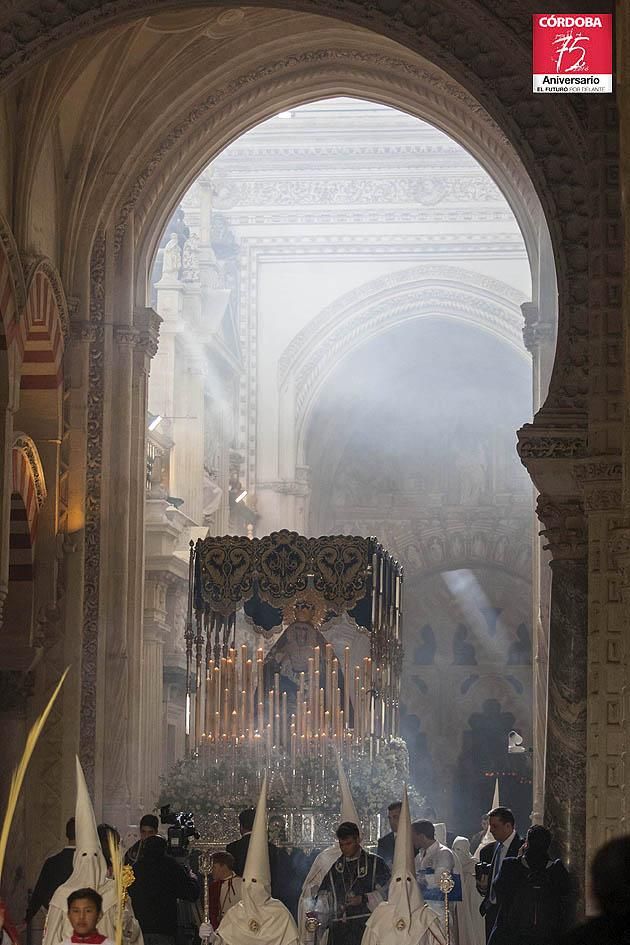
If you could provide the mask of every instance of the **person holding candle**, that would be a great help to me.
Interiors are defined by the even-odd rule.
[[[364,931],[371,913],[385,898],[391,875],[388,866],[378,855],[369,853],[362,847],[359,829],[356,824],[343,822],[336,831],[341,854],[327,874],[320,888],[318,899],[326,897],[329,908],[329,932],[328,945],[361,945]]]
[[[301,935],[301,939],[305,940],[306,926],[306,921],[309,916],[314,917],[317,911],[317,897],[321,886],[327,874],[340,855],[338,843],[334,843],[320,852],[313,862],[304,881],[298,905],[298,925]],[[341,805],[340,816],[340,822],[349,822],[360,826],[360,820],[350,790],[349,784],[342,766],[339,756],[337,754],[337,764]]]

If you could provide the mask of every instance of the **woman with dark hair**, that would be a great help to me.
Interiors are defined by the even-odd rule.
[[[553,834],[544,827],[537,825],[529,828],[526,840],[517,857],[505,857],[493,885],[498,909],[496,921],[487,945],[555,945],[558,935],[569,927],[572,910],[570,906],[573,899],[570,877],[565,867],[559,859],[552,860],[548,855]]]
[[[592,891],[599,907],[601,914],[569,932],[559,940],[559,945],[630,945],[630,835],[612,839],[597,852],[591,864]]]

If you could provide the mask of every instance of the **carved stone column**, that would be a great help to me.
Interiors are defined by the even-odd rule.
[[[551,583],[550,554],[543,548],[544,542],[538,534],[538,522],[533,509],[534,525],[532,536],[532,706],[533,738],[533,790],[531,823],[542,823],[544,819],[544,804],[545,750],[547,726],[547,700],[549,661],[549,609],[551,593]],[[555,348],[555,332],[553,319],[543,316],[535,303],[522,303],[521,308],[524,317],[523,332],[523,341],[532,358],[532,402],[534,414],[539,409],[547,389],[552,368]]]
[[[587,622],[588,576],[586,552],[586,525],[581,503],[574,499],[560,500],[539,496],[538,514],[545,527],[542,533],[552,554],[552,579],[550,624],[548,713],[545,776],[545,821],[552,830],[560,856],[582,886],[585,870],[587,707]]]
[[[164,770],[164,761],[162,757],[164,720],[163,715],[163,648],[167,627],[167,597],[170,575],[162,572],[146,572],[145,577],[143,642],[142,665],[143,669],[141,719],[142,780],[141,797],[145,810],[153,809],[158,799],[160,777]]]

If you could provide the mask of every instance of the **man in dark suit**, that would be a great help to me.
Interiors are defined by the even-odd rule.
[[[239,828],[241,836],[239,840],[226,844],[226,851],[234,857],[234,872],[239,876],[243,876],[251,834],[253,827],[255,815],[255,808],[249,808],[239,812]],[[272,895],[277,898],[277,860],[278,848],[272,844],[268,842],[269,857],[272,885]]]
[[[397,801],[391,803],[388,807],[388,819],[390,827],[390,832],[378,839],[377,853],[387,864],[391,868],[393,860],[395,842],[395,838],[398,830],[398,826],[402,804],[401,802]]]
[[[490,834],[494,837],[495,843],[485,845],[480,852],[480,863],[477,872],[477,888],[483,898],[480,907],[480,914],[485,917],[486,937],[487,942],[495,925],[498,909],[493,884],[500,870],[502,863],[506,856],[516,857],[523,843],[515,828],[514,815],[510,809],[503,807],[496,807],[488,813]],[[486,882],[481,881],[482,877]]]
[[[47,909],[53,894],[59,886],[66,882],[73,870],[73,859],[75,851],[75,818],[71,817],[67,822],[65,832],[68,843],[62,850],[46,859],[43,865],[29,901],[25,921],[29,924],[41,907]]]

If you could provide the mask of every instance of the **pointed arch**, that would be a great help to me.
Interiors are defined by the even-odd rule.
[[[22,390],[47,390],[60,388],[62,378],[62,361],[69,322],[67,301],[60,277],[52,263],[43,256],[30,261],[27,274],[27,290],[24,316],[20,322],[21,347],[23,352],[20,385]]]

